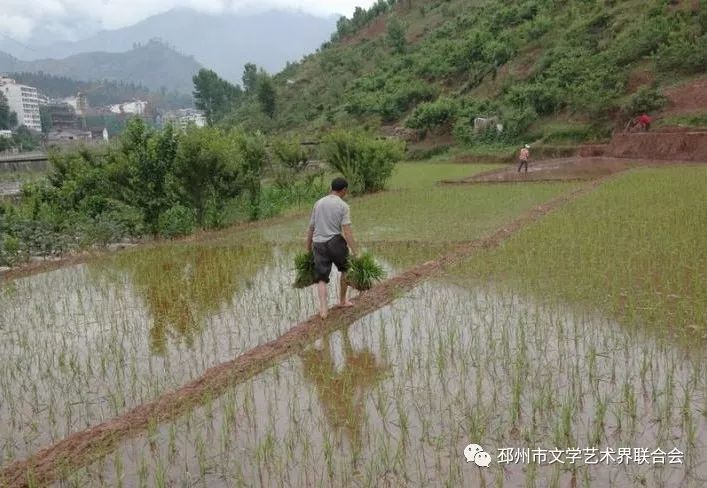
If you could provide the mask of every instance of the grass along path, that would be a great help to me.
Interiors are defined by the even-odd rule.
[[[218,396],[231,386],[239,383],[266,369],[276,361],[292,354],[333,329],[347,326],[364,316],[392,301],[424,280],[472,255],[479,250],[496,246],[528,223],[541,218],[555,208],[591,190],[600,183],[592,182],[534,208],[521,217],[495,231],[487,237],[474,240],[460,246],[437,260],[424,263],[381,283],[370,291],[354,299],[356,305],[353,309],[335,310],[325,322],[315,316],[296,325],[281,337],[259,346],[232,360],[208,369],[202,376],[182,387],[99,425],[72,434],[24,460],[11,463],[0,471],[0,485],[8,487],[32,486],[48,484],[104,456],[115,448],[121,440],[141,433],[150,426],[176,418],[193,407]]]

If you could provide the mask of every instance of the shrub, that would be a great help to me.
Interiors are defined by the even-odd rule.
[[[656,66],[658,70],[666,73],[681,72],[679,73],[691,74],[703,72],[707,69],[707,33],[698,38],[694,39],[690,39],[687,35],[673,39],[659,48],[656,54]]]
[[[658,89],[643,85],[625,102],[622,108],[629,114],[634,115],[641,113],[654,111],[663,107],[667,100]]]
[[[441,98],[436,101],[423,103],[417,106],[406,122],[406,126],[410,128],[427,131],[449,123],[455,118],[457,108],[455,102],[448,98]]]
[[[263,169],[267,160],[267,155],[265,138],[259,133],[252,135],[241,134],[237,136],[236,140],[240,155],[242,167],[244,187],[248,191],[250,199],[250,220],[257,220],[260,216],[261,182]]]
[[[303,146],[300,140],[293,138],[279,138],[272,142],[272,150],[278,161],[283,167],[292,170],[295,174],[300,172],[305,169],[308,164],[311,157],[311,151]]]
[[[239,194],[241,190],[241,183],[244,177],[244,170],[237,140],[232,134],[210,127],[200,128],[190,127],[182,136],[176,153],[174,172],[182,203],[194,209],[197,222],[203,225],[207,203],[214,200],[222,202]]]
[[[160,215],[159,222],[159,229],[160,235],[166,238],[172,238],[191,234],[195,229],[197,225],[196,213],[191,209],[181,205],[175,205]]]
[[[0,234],[0,266],[10,266],[16,264],[19,259],[20,249],[20,240],[13,236]]]
[[[401,141],[386,139],[376,139],[361,132],[336,131],[326,137],[323,144],[323,154],[329,165],[348,179],[352,193],[356,194],[374,192],[384,189],[386,182],[391,177],[395,164],[404,156],[404,145]]]

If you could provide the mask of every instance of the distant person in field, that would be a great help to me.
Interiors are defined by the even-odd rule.
[[[328,284],[333,263],[341,273],[339,305],[343,307],[350,307],[354,305],[347,298],[348,286],[346,282],[346,276],[349,253],[356,255],[356,243],[353,237],[349,207],[343,199],[347,194],[348,184],[344,178],[335,178],[331,184],[331,193],[317,201],[313,209],[307,233],[306,249],[313,252],[316,277],[316,286],[319,303],[319,313],[324,320],[328,314]]]
[[[644,113],[638,117],[638,124],[637,124],[640,129],[646,132],[650,130],[651,123],[652,121],[651,117],[647,114]]]
[[[519,163],[518,172],[520,173],[524,165],[525,167],[525,172],[528,173],[528,165],[530,157],[530,147],[527,143],[521,150],[519,156]]]

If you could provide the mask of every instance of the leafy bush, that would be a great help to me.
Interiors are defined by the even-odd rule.
[[[178,188],[180,203],[194,209],[197,223],[204,224],[206,207],[209,201],[221,202],[239,195],[244,174],[238,145],[234,136],[219,129],[208,127],[202,128],[190,127],[182,136],[176,154],[174,165],[174,175]]]
[[[436,101],[423,103],[417,106],[406,122],[406,126],[410,128],[427,131],[449,123],[455,118],[457,108],[455,103],[452,99],[446,98],[441,98]]]
[[[395,165],[404,155],[404,144],[398,140],[376,139],[361,132],[335,131],[324,139],[323,148],[323,155],[333,169],[344,175],[349,182],[352,193],[356,194],[374,192],[384,189],[386,182],[391,176]]]
[[[0,233],[0,266],[10,266],[19,261],[20,247],[20,241],[16,237]]]
[[[648,86],[642,86],[627,100],[623,106],[624,111],[629,114],[634,115],[646,112],[651,112],[659,109],[663,107],[667,101],[660,91],[655,88],[652,88]]]
[[[272,149],[279,163],[284,167],[293,170],[296,174],[305,169],[311,158],[311,151],[301,144],[303,142],[296,138],[278,138],[273,141],[272,145]]]
[[[195,230],[197,223],[195,212],[191,209],[181,205],[175,205],[160,215],[159,224],[159,231],[160,235],[166,238],[171,238],[183,236],[191,234]]]
[[[243,174],[244,187],[248,192],[250,199],[250,220],[257,220],[260,216],[261,182],[263,170],[267,160],[267,155],[265,139],[261,134],[257,133],[253,135],[239,134],[236,140],[240,155]]]
[[[674,38],[669,42],[661,46],[656,53],[656,66],[658,70],[667,73],[679,72],[680,73],[691,74],[703,72],[707,70],[707,34],[705,34],[696,39],[691,39],[687,36]]]

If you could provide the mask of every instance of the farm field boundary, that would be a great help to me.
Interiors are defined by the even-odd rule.
[[[317,339],[334,330],[348,326],[364,316],[390,303],[425,280],[480,250],[493,248],[526,225],[539,219],[553,210],[589,192],[602,183],[603,179],[597,179],[532,209],[519,218],[501,227],[489,236],[461,244],[438,259],[421,264],[381,283],[368,292],[353,299],[355,307],[348,309],[334,309],[326,321],[315,316],[297,324],[279,338],[256,347],[230,361],[224,362],[209,369],[200,377],[175,390],[130,410],[123,414],[96,426],[72,434],[61,440],[38,451],[27,459],[13,462],[0,470],[0,486],[9,488],[47,485],[68,474],[99,459],[114,450],[122,440],[139,435],[153,425],[175,419],[193,407],[219,396],[226,390],[253,377],[268,368],[275,362],[296,353]]]

